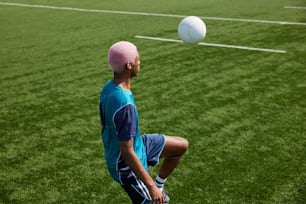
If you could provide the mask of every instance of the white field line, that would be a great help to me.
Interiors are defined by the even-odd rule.
[[[226,48],[241,49],[245,50],[260,51],[265,52],[282,53],[286,53],[286,51],[284,50],[277,50],[273,49],[259,48],[250,47],[242,46],[229,45],[221,44],[207,43],[201,42],[197,44],[200,45],[206,46],[221,47]],[[135,36],[135,38],[141,39],[145,39],[158,41],[173,42],[179,43],[183,43],[183,41],[179,40],[163,38],[154,37],[144,36]]]
[[[292,6],[284,6],[284,8],[289,9],[306,9],[306,7],[302,7]]]
[[[36,8],[41,8],[59,10],[65,10],[74,11],[85,12],[106,13],[116,14],[135,15],[147,16],[166,17],[183,18],[187,16],[185,15],[164,14],[157,13],[137,12],[120,11],[110,10],[85,9],[79,8],[65,7],[61,7],[45,5],[24,4],[18,3],[10,3],[0,2],[0,5],[11,6],[25,7]],[[245,22],[254,23],[266,23],[271,24],[292,25],[297,25],[306,26],[306,23],[300,22],[295,22],[275,21],[264,20],[246,19],[231,18],[213,17],[209,17],[199,16],[200,18],[210,20],[231,21]]]

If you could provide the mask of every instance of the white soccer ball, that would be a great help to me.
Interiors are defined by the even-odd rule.
[[[206,26],[204,22],[198,17],[194,16],[187,16],[189,17],[185,17],[179,24],[178,29],[178,33],[181,40],[186,43],[192,44],[196,44],[203,40],[205,38],[206,34]]]

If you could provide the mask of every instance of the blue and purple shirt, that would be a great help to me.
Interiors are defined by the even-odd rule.
[[[100,115],[103,128],[102,129],[102,140],[104,145],[105,155],[107,166],[112,177],[112,178],[118,182],[120,181],[118,170],[119,169],[118,165],[123,166],[121,165],[125,165],[121,157],[120,148],[120,141],[127,141],[133,138],[134,143],[133,147],[135,152],[137,156],[140,160],[146,170],[148,169],[146,158],[146,151],[139,131],[138,124],[138,113],[132,92],[129,90],[124,89],[116,84],[112,81],[108,81],[105,85],[101,93],[100,100]]]

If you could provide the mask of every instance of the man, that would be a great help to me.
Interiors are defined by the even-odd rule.
[[[181,157],[188,148],[188,141],[182,137],[167,136],[159,134],[152,134],[140,135],[138,124],[138,113],[131,89],[131,79],[138,74],[140,67],[140,57],[135,45],[129,42],[124,41],[120,41],[111,46],[108,53],[108,62],[114,73],[114,78],[105,84],[101,93],[100,100],[100,114],[102,125],[102,138],[104,146],[106,162],[109,171],[113,179],[118,182],[127,193],[134,204],[145,203],[158,203],[160,204],[169,202],[169,198],[163,188],[165,182],[167,178],[177,165]],[[155,182],[148,172],[148,165],[154,166],[158,164],[160,157],[164,159]]]

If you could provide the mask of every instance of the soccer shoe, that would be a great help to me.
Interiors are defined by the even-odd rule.
[[[168,195],[167,191],[163,190],[162,192],[164,200],[163,204],[164,202],[164,204],[168,204],[170,200],[169,196]]]

